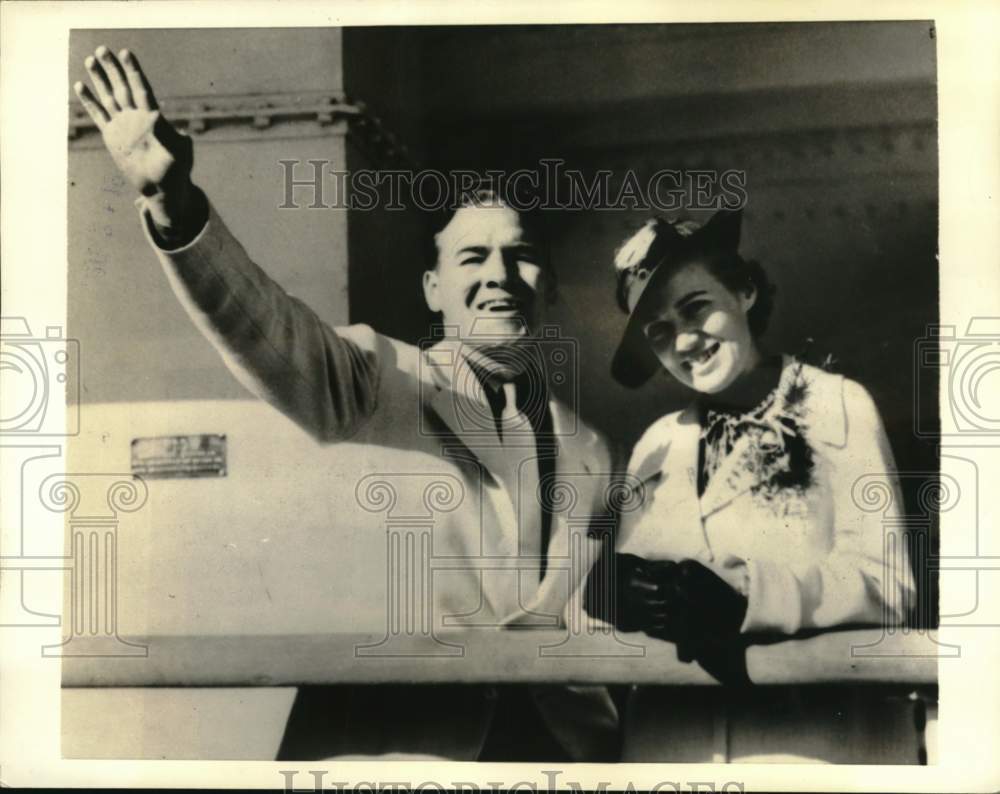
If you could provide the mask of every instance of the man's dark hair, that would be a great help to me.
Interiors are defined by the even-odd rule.
[[[459,194],[451,196],[442,208],[431,213],[424,270],[434,270],[438,263],[439,252],[437,244],[437,237],[451,221],[460,209],[473,207],[506,206],[518,213],[525,233],[540,250],[550,279],[554,283],[555,274],[551,262],[546,220],[539,206],[540,201],[534,190],[519,185],[512,188],[509,183],[501,179],[483,179],[475,185],[462,190]]]

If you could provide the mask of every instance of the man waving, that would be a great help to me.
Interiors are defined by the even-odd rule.
[[[453,206],[435,233],[436,260],[424,274],[422,288],[428,307],[442,317],[442,341],[426,350],[391,339],[364,325],[331,328],[254,264],[192,178],[193,146],[160,114],[154,94],[134,55],[101,48],[84,63],[94,89],[77,82],[76,93],[96,124],[117,167],[142,197],[138,202],[146,234],[179,301],[236,377],[320,442],[362,444],[372,452],[358,478],[373,473],[434,474],[456,484],[457,501],[434,527],[433,555],[464,562],[433,578],[429,606],[433,627],[499,628],[512,623],[561,625],[568,610],[576,609],[588,560],[568,566],[571,549],[583,546],[592,559],[597,544],[555,511],[549,496],[561,484],[575,489],[578,510],[603,511],[611,465],[605,443],[547,390],[545,340],[539,337],[545,305],[555,283],[541,224],[495,191],[478,191]],[[615,755],[617,714],[604,688],[556,687],[512,688],[441,686],[301,688],[280,751],[284,758],[317,758],[351,754],[423,754],[466,760],[608,760]],[[356,565],[349,548],[331,567]],[[316,606],[350,609],[350,604]]]

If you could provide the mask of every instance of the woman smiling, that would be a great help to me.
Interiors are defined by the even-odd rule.
[[[748,684],[744,651],[753,634],[783,635],[847,625],[879,625],[903,623],[915,590],[905,548],[887,535],[887,516],[864,512],[852,498],[854,484],[864,475],[881,477],[900,503],[891,452],[877,409],[867,391],[856,382],[806,364],[789,355],[770,355],[760,345],[775,293],[762,267],[739,256],[741,212],[718,211],[706,225],[653,219],[622,245],[615,259],[619,304],[630,316],[612,367],[613,375],[627,386],[639,386],[661,367],[694,393],[690,406],[654,421],[636,444],[627,471],[642,484],[642,508],[621,518],[611,600],[588,592],[590,613],[614,622],[621,631],[637,631],[675,643],[682,661],[696,659],[723,682]],[[625,755],[635,760],[646,757],[637,749],[650,735],[636,736],[634,720]],[[639,691],[631,703],[633,716],[654,713],[643,707]],[[663,712],[677,718],[682,710],[676,697]],[[670,756],[670,760],[712,760],[703,758]]]

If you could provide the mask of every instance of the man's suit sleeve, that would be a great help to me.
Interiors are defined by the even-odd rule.
[[[368,326],[352,326],[335,331],[301,301],[287,293],[251,260],[240,243],[235,239],[210,205],[207,224],[192,242],[176,250],[165,250],[141,198],[137,203],[142,215],[144,231],[161,263],[174,292],[196,326],[218,350],[228,368],[253,393],[272,404],[319,441],[338,441],[352,436],[375,410],[379,383],[379,348],[382,340]]]
[[[845,379],[843,383],[843,401],[847,422],[844,446],[830,450],[833,467],[829,477],[834,509],[832,549],[819,564],[791,565],[764,559],[749,561],[749,608],[741,631],[777,631],[790,634],[804,628],[824,628],[853,623],[892,625],[903,622],[914,601],[915,587],[904,537],[898,531],[903,506],[891,449],[875,403],[862,385]]]

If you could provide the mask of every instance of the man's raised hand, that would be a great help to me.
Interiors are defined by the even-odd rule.
[[[120,59],[102,45],[84,61],[94,89],[79,81],[73,88],[84,107],[98,128],[113,160],[125,179],[143,195],[150,199],[149,206],[157,227],[173,238],[194,236],[203,221],[199,199],[204,199],[192,184],[193,146],[191,140],[177,131],[161,114],[151,87],[134,55],[126,50],[120,52]]]

